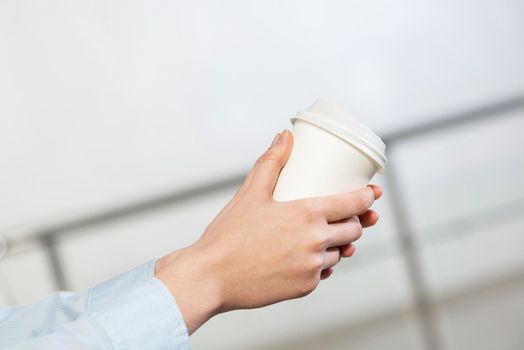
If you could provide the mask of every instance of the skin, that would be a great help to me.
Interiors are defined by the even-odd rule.
[[[165,284],[175,298],[183,316],[190,335],[214,315],[234,310],[259,308],[282,301],[306,296],[316,288],[321,280],[332,275],[334,266],[343,258],[351,257],[355,251],[354,243],[362,234],[362,228],[374,225],[378,219],[378,214],[368,208],[382,195],[382,189],[374,184],[349,193],[283,202],[274,201],[272,194],[280,172],[290,155],[293,139],[292,133],[285,129],[281,134],[277,134],[271,146],[258,160],[235,195],[210,224],[200,238],[192,245],[168,254],[157,261],[154,275]]]

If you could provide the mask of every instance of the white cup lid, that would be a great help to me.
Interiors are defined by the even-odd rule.
[[[331,133],[358,148],[376,162],[379,167],[379,173],[383,173],[386,165],[387,159],[385,155],[386,146],[382,140],[361,122],[338,104],[322,99],[317,99],[310,107],[303,111],[299,111],[291,120],[293,125],[297,119],[306,121]]]

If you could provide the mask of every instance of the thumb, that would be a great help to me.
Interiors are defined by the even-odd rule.
[[[272,198],[272,194],[281,170],[287,162],[291,152],[293,144],[293,134],[288,130],[284,130],[273,142],[266,152],[257,160],[251,175],[251,180],[249,186],[249,191],[258,196],[268,198]]]

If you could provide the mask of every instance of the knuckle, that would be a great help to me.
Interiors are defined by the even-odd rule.
[[[363,211],[367,210],[371,205],[372,201],[368,191],[364,191],[364,193],[359,194],[355,199],[356,207],[357,205],[358,210]]]
[[[317,229],[313,231],[312,236],[312,244],[314,251],[320,251],[324,250],[329,242],[328,243],[328,238],[326,234],[321,229]]]
[[[300,291],[300,297],[303,297],[308,295],[314,291],[318,285],[320,280],[321,279],[317,276],[311,276],[313,277],[309,277],[302,283]]]
[[[312,223],[320,223],[323,217],[322,213],[318,210],[314,209],[310,209],[312,210],[307,211],[305,217],[306,215],[306,218],[307,222]]]
[[[354,216],[353,216],[347,219],[347,223],[354,224],[360,224],[360,220],[358,216],[356,215]]]
[[[311,211],[315,209],[315,206],[313,202],[310,198],[299,199],[298,201],[302,210],[305,212],[307,212]]]
[[[308,272],[310,272],[315,273],[319,271],[323,265],[324,261],[324,260],[320,254],[314,254],[311,258],[308,264]]]
[[[363,231],[362,226],[358,225],[356,228],[355,233],[355,240],[357,240],[361,238],[363,233]]]
[[[374,203],[375,199],[374,191],[369,187],[366,187],[366,189],[365,193],[366,193],[364,197],[365,197],[367,201],[368,207],[372,205]]]
[[[305,218],[308,223],[319,223],[323,221],[324,216],[322,212],[310,202],[309,201],[305,201],[303,205],[304,205],[304,214]]]
[[[367,208],[368,202],[368,201],[367,197],[363,194],[358,196],[357,195],[356,203],[359,209],[362,209]]]
[[[280,158],[270,150],[269,150],[263,154],[258,158],[257,163],[258,164],[271,163],[275,163],[282,166]]]

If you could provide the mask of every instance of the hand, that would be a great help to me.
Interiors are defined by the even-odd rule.
[[[257,308],[285,300],[302,297],[312,292],[323,278],[327,278],[341,258],[351,256],[354,252],[353,242],[362,236],[362,228],[375,224],[379,215],[368,209],[382,193],[378,186],[369,186],[353,192],[330,196],[278,202],[273,199],[272,194],[280,172],[288,158],[292,147],[292,134],[287,130],[276,136],[271,146],[258,160],[233,198],[210,224],[197,242],[190,246],[167,255],[158,261],[155,274],[169,289],[174,296],[181,310],[190,334],[216,314],[236,309]]]

